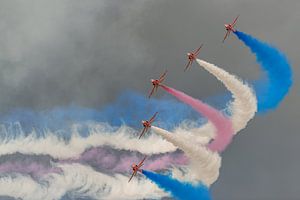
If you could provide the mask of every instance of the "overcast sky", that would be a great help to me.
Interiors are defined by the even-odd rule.
[[[149,79],[157,76],[165,69],[169,70],[166,83],[195,97],[202,98],[217,94],[224,90],[220,83],[205,71],[195,65],[185,73],[182,73],[186,63],[186,52],[197,48],[200,44],[205,43],[200,58],[216,64],[246,80],[251,80],[259,77],[260,71],[255,59],[236,37],[231,36],[223,45],[224,23],[231,21],[240,13],[237,28],[277,46],[287,54],[293,66],[294,76],[294,85],[290,93],[278,109],[264,116],[257,116],[242,133],[235,137],[234,142],[224,154],[220,178],[212,187],[214,200],[266,200],[299,199],[300,161],[299,157],[300,147],[300,135],[297,123],[300,118],[299,50],[300,20],[300,1],[296,0],[166,0],[91,0],[87,1],[71,0],[28,1],[2,0],[0,6],[0,110],[5,111],[19,107],[26,107],[37,110],[73,104],[89,107],[100,108],[116,98],[123,89],[132,89],[145,94],[150,88]]]

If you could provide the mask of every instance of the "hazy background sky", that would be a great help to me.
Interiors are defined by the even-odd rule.
[[[28,1],[2,0],[0,6],[0,108],[3,113],[17,107],[24,107],[36,110],[49,109],[55,106],[74,104],[99,109],[116,98],[123,89],[132,89],[146,94],[150,88],[149,79],[157,76],[165,69],[170,70],[166,82],[170,85],[186,92],[194,97],[203,98],[224,92],[223,86],[204,70],[195,65],[188,72],[182,73],[186,63],[186,52],[195,49],[203,42],[204,46],[200,57],[221,67],[247,80],[256,79],[261,72],[254,58],[238,39],[232,35],[223,45],[224,23],[231,21],[240,13],[237,28],[277,46],[287,54],[293,67],[294,75],[294,85],[289,94],[278,109],[266,115],[256,117],[242,133],[235,137],[234,141],[223,155],[223,163],[219,179],[212,187],[214,200],[295,200],[300,198],[299,182],[300,178],[300,161],[299,157],[300,147],[300,135],[297,123],[300,119],[299,70],[300,1],[296,0],[166,0],[95,0],[84,1],[74,0]]]

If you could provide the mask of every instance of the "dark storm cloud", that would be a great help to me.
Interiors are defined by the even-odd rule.
[[[98,105],[111,99],[126,84],[130,83],[130,77],[134,80],[131,73],[143,64],[143,45],[136,46],[139,42],[130,24],[135,21],[131,19],[138,11],[138,6],[144,3],[136,1],[118,3],[114,1],[93,1],[85,2],[63,1],[45,2],[31,1],[27,2],[17,1],[2,2],[0,13],[0,30],[2,34],[0,42],[1,81],[0,85],[1,96],[0,101],[3,108],[21,106],[34,107],[45,107],[75,103],[90,106]]]
[[[299,199],[298,183],[300,178],[298,153],[300,150],[298,128],[300,101],[299,91],[300,61],[299,53],[300,17],[300,0],[282,0],[166,0],[162,1],[150,0],[102,0],[100,1],[0,1],[0,100],[1,110],[17,107],[26,107],[38,109],[73,103],[90,107],[101,106],[116,98],[122,89],[130,88],[145,92],[149,89],[148,79],[156,76],[166,68],[170,69],[167,79],[168,84],[196,97],[202,98],[218,93],[222,90],[219,82],[195,65],[188,72],[183,73],[186,52],[196,48],[203,42],[204,47],[200,57],[221,66],[244,79],[252,80],[260,74],[259,68],[255,62],[254,58],[238,39],[232,36],[223,45],[221,42],[224,35],[223,23],[231,21],[237,14],[241,14],[237,27],[242,30],[278,46],[288,55],[293,66],[295,82],[291,92],[279,108],[266,116],[255,118],[242,134],[238,135],[223,158],[223,164],[219,181],[212,187],[215,199],[230,200],[241,199],[245,200],[262,199]]]
[[[241,51],[241,46],[237,40],[229,39],[225,46],[220,43],[224,33],[223,23],[231,20],[237,13],[242,14],[238,27],[243,28],[259,35],[267,32],[268,28],[275,31],[262,35],[271,39],[279,32],[288,31],[282,26],[288,26],[289,19],[294,20],[295,15],[288,15],[288,7],[293,8],[292,4],[287,4],[283,7],[279,1],[274,1],[270,6],[267,2],[253,1],[239,1],[229,0],[220,2],[216,1],[182,1],[176,0],[156,1],[138,0],[116,1],[63,1],[1,1],[0,16],[0,31],[2,35],[0,39],[0,90],[1,94],[0,103],[2,110],[13,107],[45,108],[73,103],[85,106],[100,106],[115,98],[122,89],[129,88],[136,89],[145,93],[149,87],[149,78],[156,76],[167,67],[170,71],[167,81],[195,95],[204,97],[215,93],[219,85],[215,80],[208,76],[202,75],[200,69],[195,69],[200,73],[182,72],[186,60],[185,53],[190,50],[197,48],[202,42],[205,44],[202,56],[214,62],[225,63],[233,71],[240,74],[249,79],[257,76],[258,72],[257,68],[249,67],[253,62],[246,51]],[[277,13],[273,18],[265,14],[268,10]],[[214,86],[210,91],[205,88],[207,84]],[[256,15],[251,14],[250,9],[255,9]]]

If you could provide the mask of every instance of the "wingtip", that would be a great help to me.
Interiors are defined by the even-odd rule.
[[[189,66],[189,65],[185,67],[184,72],[186,72],[188,70]]]

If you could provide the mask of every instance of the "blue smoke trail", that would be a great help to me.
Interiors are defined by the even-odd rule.
[[[170,192],[175,199],[182,200],[197,200],[195,199],[204,200],[209,200],[211,199],[210,195],[209,190],[205,185],[199,184],[195,186],[189,183],[184,183],[170,177],[171,176],[159,174],[152,172],[144,170],[141,172],[149,179],[155,183],[166,192]]]
[[[94,122],[98,123],[102,122],[107,123],[115,128],[125,124],[132,127],[141,128],[140,120],[148,119],[157,111],[159,113],[155,122],[165,129],[171,129],[177,126],[185,120],[197,120],[200,124],[200,116],[192,109],[188,106],[171,98],[153,99],[148,99],[146,96],[136,92],[126,91],[120,95],[116,101],[104,107],[99,110],[90,108],[85,108],[73,105],[65,107],[57,107],[53,109],[44,111],[35,111],[28,109],[17,109],[13,110],[7,114],[0,114],[0,138],[8,138],[12,139],[22,135],[27,135],[34,130],[36,131],[38,137],[43,137],[49,131],[66,140],[69,140],[72,134],[71,131],[71,126],[79,122],[80,126],[77,130],[81,136],[85,137],[89,135],[87,124],[90,122]]]
[[[164,128],[171,129],[176,126],[181,122],[185,120],[196,120],[200,118],[198,114],[193,109],[169,96],[166,96],[160,99],[153,98],[149,99],[146,95],[131,91],[124,91],[114,103],[103,108],[102,113],[104,120],[115,126],[118,126],[125,123],[127,125],[133,127],[141,127],[140,121],[143,119],[147,119],[151,117],[156,111],[159,113],[156,121],[160,123]]]
[[[258,112],[265,112],[276,108],[286,95],[288,92],[292,84],[292,71],[289,63],[287,59],[283,53],[274,47],[251,36],[245,33],[238,31],[234,32],[239,39],[244,42],[244,44],[250,48],[251,52],[255,54],[257,61],[265,72],[268,78],[268,82],[260,81],[255,83],[254,86],[258,100]]]

